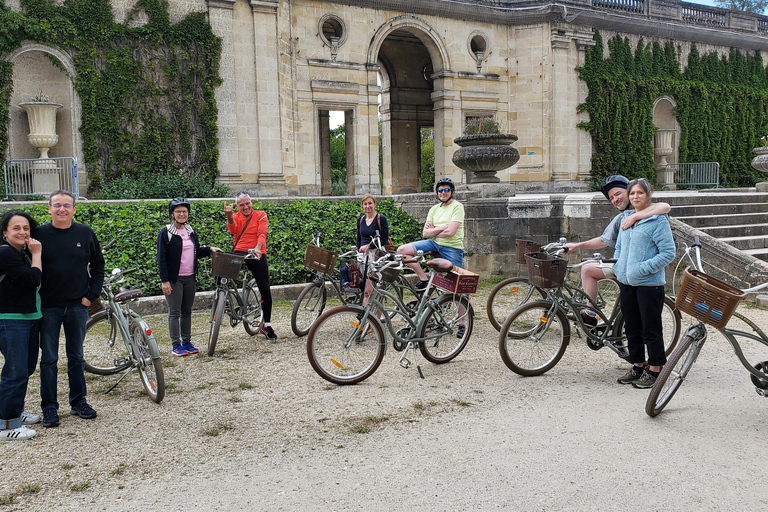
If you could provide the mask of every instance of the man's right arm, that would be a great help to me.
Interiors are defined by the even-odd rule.
[[[582,249],[591,250],[595,250],[603,248],[608,245],[603,241],[601,237],[596,237],[594,238],[583,242],[571,243],[566,243],[565,245],[569,252],[572,251]]]

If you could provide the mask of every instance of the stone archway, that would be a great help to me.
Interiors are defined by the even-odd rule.
[[[41,95],[64,106],[57,112],[57,132],[60,140],[49,152],[50,157],[75,157],[82,163],[82,147],[80,135],[81,113],[81,102],[74,88],[73,79],[77,74],[71,58],[68,54],[56,48],[41,44],[28,42],[4,58],[13,63],[13,80],[14,88],[10,103],[10,127],[8,141],[8,157],[18,159],[39,157],[39,152],[26,141],[29,127],[26,113],[17,105]],[[52,64],[53,58],[59,63],[60,67]]]
[[[382,139],[382,189],[385,194],[420,192],[420,132],[422,127],[434,127],[436,140],[441,140],[444,130],[442,113],[434,108],[433,98],[439,91],[441,82],[434,77],[442,75],[449,67],[448,54],[438,33],[425,22],[411,15],[404,15],[387,21],[375,34],[369,48],[368,63],[377,65],[381,76],[381,101],[380,108]],[[441,168],[437,150],[435,168]]]
[[[674,171],[667,169],[667,164],[677,164],[679,159],[679,144],[681,129],[673,111],[677,106],[675,100],[670,96],[661,96],[655,100],[652,113],[653,124],[657,129],[654,138],[654,166],[657,170],[657,184],[664,189],[674,189]]]

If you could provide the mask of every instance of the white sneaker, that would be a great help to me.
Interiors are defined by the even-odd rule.
[[[36,424],[41,422],[42,418],[41,416],[27,411],[23,411],[21,415],[22,425],[31,425]]]
[[[0,441],[26,440],[32,438],[36,434],[35,430],[30,429],[23,425],[15,429],[0,430]]]

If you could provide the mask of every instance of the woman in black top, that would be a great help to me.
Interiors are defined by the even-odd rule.
[[[36,432],[24,425],[40,422],[40,416],[24,412],[24,403],[29,377],[36,367],[39,343],[35,339],[34,325],[41,316],[39,290],[42,277],[42,244],[32,237],[38,224],[29,214],[19,211],[10,211],[3,215],[0,224],[3,240],[0,248],[0,350],[5,360],[0,378],[0,441],[30,439]]]
[[[389,228],[387,218],[383,215],[376,213],[376,201],[373,195],[369,194],[364,194],[361,199],[361,204],[365,213],[357,219],[357,241],[356,245],[359,253],[364,253],[370,250],[372,251],[367,257],[371,257],[375,254],[374,249],[381,248],[386,244],[389,239]],[[363,306],[367,305],[373,288],[371,282],[366,277],[365,284]],[[375,247],[370,246],[377,234],[379,238],[377,242],[379,245]],[[367,267],[363,274],[367,276]]]

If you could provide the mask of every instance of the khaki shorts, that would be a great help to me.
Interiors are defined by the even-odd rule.
[[[615,276],[612,265],[608,266],[608,264],[602,264],[604,265],[602,268],[603,273],[606,278],[614,278]]]

